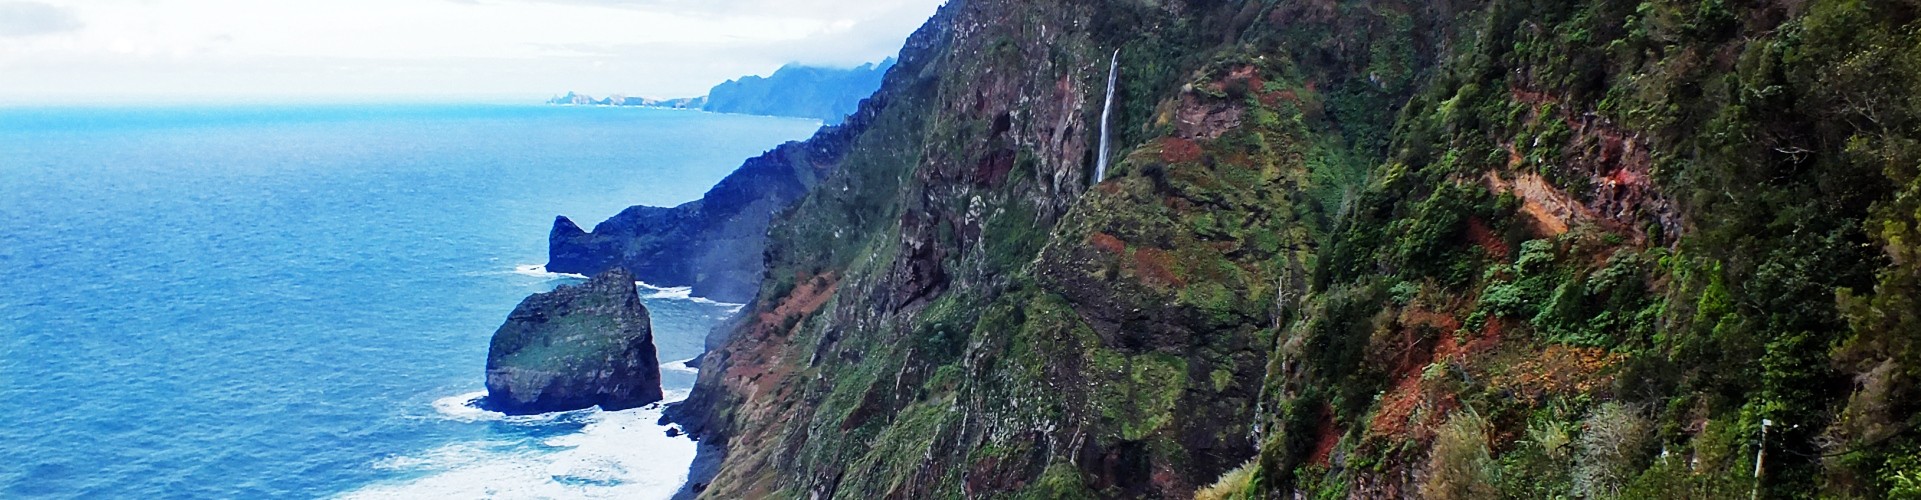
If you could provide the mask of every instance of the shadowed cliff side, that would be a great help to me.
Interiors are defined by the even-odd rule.
[[[844,124],[824,127],[807,141],[786,143],[745,163],[698,199],[672,208],[634,206],[595,226],[590,233],[565,216],[557,217],[550,234],[548,271],[592,275],[617,265],[630,269],[640,280],[656,286],[692,286],[694,295],[727,302],[748,302],[754,295],[764,274],[763,257],[768,220],[802,196],[822,178],[837,169],[851,141],[867,128],[872,116],[887,105],[885,99],[868,99]]]

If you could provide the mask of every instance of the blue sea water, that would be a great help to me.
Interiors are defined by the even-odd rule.
[[[467,405],[480,392],[488,337],[521,298],[571,280],[537,271],[554,214],[596,222],[631,204],[671,205],[694,199],[748,156],[813,132],[813,121],[647,109],[445,105],[339,106],[247,107],[0,108],[0,498],[113,497],[125,498],[663,496],[681,481],[694,447],[653,425],[658,409],[506,417]],[[645,288],[663,361],[694,357],[708,328],[737,307],[689,298],[685,291]],[[664,370],[670,398],[691,386],[691,370]]]

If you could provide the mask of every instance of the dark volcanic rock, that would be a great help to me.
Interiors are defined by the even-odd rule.
[[[562,286],[551,292],[532,295],[522,302],[493,336],[488,357],[486,381],[488,407],[510,414],[527,414],[582,409],[598,405],[607,410],[621,410],[653,403],[662,399],[658,362],[648,312],[637,295],[632,274],[617,266],[580,285]]]
[[[567,217],[558,217],[550,234],[548,271],[591,275],[618,265],[633,272],[642,280],[657,286],[692,286],[694,295],[727,302],[748,302],[757,294],[764,269],[767,227],[776,214],[800,200],[820,180],[838,169],[854,139],[867,129],[874,115],[886,106],[885,99],[871,99],[843,124],[821,128],[809,141],[787,143],[748,161],[697,200],[671,208],[633,206],[585,232]]]

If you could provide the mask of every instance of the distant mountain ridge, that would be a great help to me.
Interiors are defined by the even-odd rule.
[[[593,105],[610,106],[633,106],[656,107],[680,109],[702,109],[706,102],[706,97],[667,99],[655,99],[639,97],[631,97],[617,94],[595,100],[592,96],[571,92],[567,94],[550,99],[546,104],[563,105],[576,105],[589,106]]]
[[[870,96],[879,88],[885,72],[895,64],[895,59],[889,58],[880,62],[844,69],[788,64],[767,77],[751,75],[719,84],[712,88],[707,96],[675,99],[654,99],[616,95],[598,99],[573,92],[549,100],[547,104],[566,105],[638,106],[682,109],[698,109],[716,112],[809,118],[818,119],[830,125],[840,123],[857,110],[861,100]]]

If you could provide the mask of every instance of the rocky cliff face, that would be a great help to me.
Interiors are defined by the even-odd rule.
[[[1123,64],[1195,64],[1171,47],[1219,43],[1209,35],[1237,23],[1233,13],[1184,18],[1158,8],[973,1],[951,3],[912,40],[876,98],[889,101],[837,172],[825,178],[769,231],[769,279],[759,301],[723,348],[707,355],[697,396],[675,412],[706,439],[724,441],[729,454],[705,491],[710,496],[938,497],[1030,491],[1050,495],[1103,492],[1116,495],[1175,496],[1186,494],[1254,455],[1251,430],[1267,348],[1262,334],[1272,294],[1270,271],[1242,266],[1279,259],[1284,240],[1228,249],[1182,233],[1205,201],[1255,211],[1261,197],[1214,201],[1195,187],[1196,200],[1177,201],[1147,192],[1112,203],[1084,207],[1109,56],[1118,42],[1147,34],[1156,44],[1123,53]],[[1180,76],[1128,77],[1119,119],[1148,122],[1155,106],[1142,100],[1181,89]],[[1217,283],[1171,276],[1190,251]],[[1189,208],[1140,212],[1133,204],[1165,199]],[[1245,224],[1285,227],[1290,221],[1271,215],[1246,219]],[[1255,182],[1279,182],[1287,173],[1278,171]],[[1122,138],[1149,133],[1132,126]]]
[[[724,343],[705,357],[697,390],[673,415],[725,456],[712,476],[695,478],[707,498],[1136,497],[1617,497],[1888,496],[1914,490],[1921,470],[1921,335],[1915,317],[1921,166],[1921,7],[1899,2],[1490,1],[1042,2],[955,0],[914,36],[856,128],[843,129],[834,163],[767,225],[765,282]],[[1115,162],[1105,182],[1089,185],[1108,58],[1121,50]]]
[[[616,267],[580,285],[564,285],[553,291],[527,297],[492,337],[486,370],[486,406],[510,414],[529,414],[582,409],[597,406],[607,410],[621,410],[650,404],[662,400],[659,370],[648,311],[638,297],[632,274]]]
[[[842,125],[825,127],[807,141],[785,144],[748,161],[697,200],[672,208],[636,206],[628,209],[586,231],[564,216],[557,218],[549,237],[549,272],[592,274],[617,266],[626,267],[646,282],[658,286],[691,286],[695,295],[728,302],[747,302],[754,297],[764,272],[765,235],[770,219],[800,198],[824,177],[838,169],[853,140],[868,128],[872,114],[886,107],[886,102],[874,101]]]

